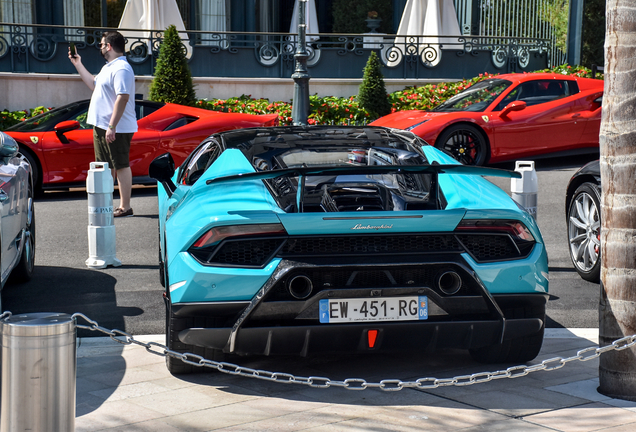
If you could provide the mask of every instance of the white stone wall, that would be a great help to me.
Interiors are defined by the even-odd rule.
[[[11,111],[34,108],[38,106],[57,107],[75,101],[90,98],[91,92],[76,74],[54,75],[34,74],[0,73],[0,110],[7,109]],[[292,79],[263,78],[259,79],[247,78],[194,78],[197,98],[218,99],[225,99],[243,94],[250,95],[254,98],[266,98],[272,101],[289,101],[293,98],[294,84]],[[357,94],[361,79],[325,79],[311,78],[309,84],[310,95],[348,97]],[[389,93],[415,85],[421,86],[427,83],[450,81],[455,80],[417,80],[385,79],[385,85]],[[144,99],[148,97],[148,90],[152,77],[139,75],[136,79],[136,92],[142,94]]]

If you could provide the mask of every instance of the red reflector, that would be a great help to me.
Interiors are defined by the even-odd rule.
[[[378,330],[368,330],[368,344],[369,348],[374,348],[378,332]]]

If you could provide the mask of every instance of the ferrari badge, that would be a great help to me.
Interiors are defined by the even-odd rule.
[[[484,121],[484,122],[488,123],[489,121],[489,117],[487,115],[483,115],[482,118]]]
[[[39,140],[40,139],[36,136],[31,136],[30,138],[33,144],[37,144]]]

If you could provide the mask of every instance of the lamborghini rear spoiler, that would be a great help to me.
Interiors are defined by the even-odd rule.
[[[244,173],[206,180],[206,185],[247,180],[253,180],[272,179],[282,177],[301,177],[323,175],[347,175],[370,174],[401,174],[405,173],[471,175],[511,178],[522,178],[519,172],[485,167],[448,164],[449,165],[434,164],[432,165],[388,165],[366,166],[325,166],[303,167]]]
[[[521,174],[515,171],[455,164],[451,165],[431,164],[433,165],[398,165],[360,166],[325,166],[303,167],[244,173],[206,180],[207,185],[249,180],[260,180],[273,179],[281,177],[298,177],[298,193],[297,199],[298,209],[302,208],[304,185],[307,176],[377,174],[402,174],[407,173],[432,174],[429,196],[430,202],[439,203],[439,187],[438,174],[471,175],[512,178],[521,178]]]

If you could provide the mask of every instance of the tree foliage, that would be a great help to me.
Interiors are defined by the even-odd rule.
[[[381,24],[378,31],[382,33],[387,33],[391,34],[395,33],[393,26],[393,4],[392,0],[334,0],[333,5],[333,33],[365,33],[370,31],[365,20],[369,17],[369,12],[377,12],[377,17],[382,20]]]
[[[185,46],[183,46],[177,30],[174,25],[170,25],[166,30],[164,34],[164,38],[160,46],[159,55],[155,71],[155,76],[150,86],[149,98],[153,101],[175,103],[186,105],[194,104],[196,98],[191,73],[187,63]]]
[[[561,51],[565,52],[568,32],[569,12],[569,0],[553,0],[545,4],[539,11],[539,15],[542,20],[550,24],[554,30],[556,45]]]
[[[582,42],[581,53],[581,64],[585,65],[589,67],[594,64],[599,65],[604,65],[604,50],[606,19],[605,14],[606,0],[585,0],[583,16]]]
[[[359,88],[359,92],[357,98],[359,103],[362,108],[367,110],[372,117],[376,118],[390,113],[391,109],[388,99],[385,85],[381,69],[382,65],[375,51],[371,51],[371,53],[364,69],[363,80]]]

